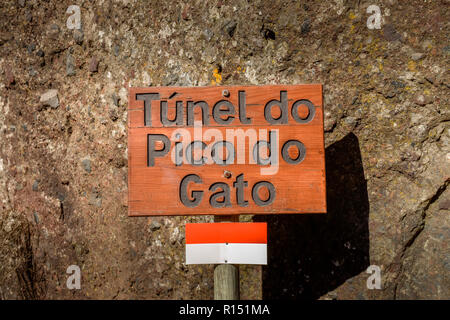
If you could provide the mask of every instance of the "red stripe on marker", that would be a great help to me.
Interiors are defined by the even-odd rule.
[[[232,223],[225,222],[221,223],[198,223],[186,224],[185,240],[187,244],[224,243],[258,243],[267,244],[267,223]]]

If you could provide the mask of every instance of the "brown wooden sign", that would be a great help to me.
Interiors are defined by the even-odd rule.
[[[193,215],[208,214],[221,215],[250,214],[303,213],[326,213],[326,206],[322,85],[288,85],[205,87],[167,87],[129,88],[128,131],[128,156],[129,216],[166,215]]]

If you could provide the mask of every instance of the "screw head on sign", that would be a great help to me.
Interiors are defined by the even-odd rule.
[[[225,178],[229,179],[230,177],[231,179],[232,173],[230,171],[226,170],[224,170],[224,174],[223,174]]]
[[[225,97],[229,97],[230,93],[229,90],[225,89],[222,91],[222,95]]]

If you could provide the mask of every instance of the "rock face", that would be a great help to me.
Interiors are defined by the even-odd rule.
[[[367,29],[367,8],[373,2],[359,1],[205,1],[187,5],[174,1],[154,1],[150,4],[137,1],[90,1],[80,6],[82,32],[67,28],[68,8],[74,2],[65,0],[44,2],[7,0],[0,3],[0,224],[0,299],[129,299],[211,299],[213,295],[213,266],[185,266],[184,261],[184,222],[213,221],[212,217],[187,217],[127,218],[127,88],[131,86],[180,86],[324,83],[324,102],[328,215],[242,216],[243,221],[267,221],[269,225],[269,265],[264,267],[240,266],[241,298],[404,299],[450,299],[449,259],[448,248],[450,232],[449,206],[450,148],[450,75],[448,69],[448,41],[450,10],[443,10],[446,1],[381,1],[382,29]],[[79,265],[82,278],[81,290],[69,290],[66,286],[68,266]],[[380,267],[381,289],[368,289],[369,265]]]
[[[59,104],[58,94],[58,90],[54,89],[52,89],[41,95],[40,99],[40,103],[44,106],[48,106],[54,109],[58,108]]]

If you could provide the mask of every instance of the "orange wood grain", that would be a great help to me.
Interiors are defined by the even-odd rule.
[[[129,88],[128,128],[128,182],[129,188],[128,207],[130,216],[167,215],[199,215],[204,214],[221,215],[294,213],[326,213],[326,199],[323,118],[322,85],[278,85],[256,86],[170,87]],[[170,120],[175,116],[175,101],[192,101],[205,101],[209,104],[210,126],[202,126],[202,132],[212,128],[219,130],[225,138],[227,129],[258,129],[278,130],[280,144],[278,148],[279,162],[278,172],[273,175],[261,175],[260,169],[269,167],[256,164],[248,164],[248,144],[245,149],[247,164],[234,164],[225,166],[213,164],[198,166],[187,164],[176,166],[171,159],[171,151],[164,157],[155,159],[155,166],[147,167],[147,134],[164,134],[170,138],[174,130],[181,128],[188,130],[193,137],[194,127],[163,127],[160,118],[159,101],[152,101],[152,127],[144,126],[144,102],[136,99],[136,93],[159,93],[162,99],[176,94],[168,103]],[[289,123],[281,125],[269,125],[264,117],[264,107],[268,101],[275,99],[279,100],[281,90],[288,91]],[[191,183],[188,192],[192,190],[204,190],[203,199],[198,207],[192,208],[182,205],[179,196],[180,181],[188,174],[197,174],[204,182],[200,185]],[[281,147],[287,140],[295,139],[301,141],[306,146],[306,157],[300,164],[294,165],[285,162],[281,156]],[[255,204],[251,194],[253,185],[260,181],[270,181],[276,188],[276,198],[272,204],[262,207]],[[230,186],[232,207],[216,208],[210,206],[209,198],[212,193],[208,189],[214,182],[224,182]],[[315,105],[316,111],[314,119],[306,124],[300,124],[294,121],[290,112],[292,103],[301,99],[308,99]],[[235,107],[235,118],[231,125],[222,125],[215,122],[212,116],[212,108],[215,102],[223,99],[230,101]],[[233,186],[236,176],[242,173],[248,184],[243,195],[248,202],[248,207],[238,206],[236,202],[236,192]],[[241,124],[239,120],[238,90],[246,90],[247,117],[252,118],[252,124],[248,125]],[[231,93],[226,99],[221,95],[225,88]],[[224,177],[224,169],[232,173],[230,178]],[[196,108],[196,118],[201,116],[200,108]],[[186,109],[183,115],[186,119]]]

